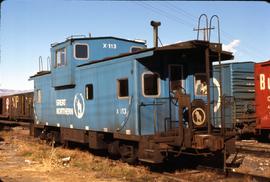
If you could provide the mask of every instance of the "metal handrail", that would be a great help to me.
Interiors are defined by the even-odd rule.
[[[47,70],[49,71],[50,70],[51,60],[49,55],[47,58]]]
[[[215,28],[213,27],[212,29],[212,22],[215,17],[217,21],[218,26],[217,24],[218,28],[218,42],[220,45],[220,24],[219,17],[217,15],[213,15],[210,19],[210,22],[209,29],[210,27],[209,32],[208,38],[209,36],[209,42],[211,38],[211,30]]]
[[[197,34],[197,40],[199,40],[199,34],[200,30],[203,30],[207,32],[204,32],[204,40],[208,40],[208,18],[206,14],[201,14],[198,21]],[[202,16],[203,17],[205,17],[205,21],[206,27],[202,29],[200,28],[200,24]]]

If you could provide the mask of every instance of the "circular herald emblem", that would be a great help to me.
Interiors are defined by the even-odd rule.
[[[218,99],[215,105],[214,106],[214,112],[217,112],[219,109],[221,105],[221,100],[220,93],[221,95],[220,85],[219,81],[215,78],[213,78],[213,82],[217,89],[218,95]]]
[[[81,93],[77,93],[74,97],[74,105],[73,103],[74,112],[77,118],[81,119],[83,117],[85,109],[85,105],[83,95]]]
[[[202,108],[198,107],[199,108],[194,109],[192,113],[192,120],[195,125],[200,126],[204,124],[206,119],[206,115],[204,110]]]

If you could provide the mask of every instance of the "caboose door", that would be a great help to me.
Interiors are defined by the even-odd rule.
[[[178,89],[184,89],[184,85],[183,72],[183,66],[181,65],[175,64],[171,64],[168,66],[169,76],[169,89],[172,93],[172,91],[176,91]]]
[[[178,107],[179,103],[177,103],[177,101],[175,97],[176,92],[179,91],[183,93],[185,93],[186,92],[184,84],[184,78],[183,69],[183,65],[177,64],[169,64],[168,67],[169,85],[168,84],[169,90],[169,96],[171,104],[170,109],[170,119],[167,127],[166,128],[170,129],[178,127],[179,116],[178,115]]]
[[[142,135],[144,135],[163,132],[173,128],[178,128],[178,103],[173,100],[171,94],[175,94],[177,90],[184,90],[183,71],[183,66],[179,64],[173,64],[168,66],[161,70],[156,70],[159,72],[149,71],[144,71],[142,74],[141,84],[142,86],[142,96],[139,103],[139,109],[140,131]],[[167,75],[166,79],[162,78],[163,75]]]

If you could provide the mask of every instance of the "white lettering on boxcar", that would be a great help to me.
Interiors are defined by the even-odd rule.
[[[67,104],[67,100],[65,99],[56,99],[56,114],[59,115],[73,115],[74,111],[73,113],[73,108],[66,108]]]
[[[106,49],[117,49],[117,45],[116,44],[104,43],[103,44],[103,48]]]
[[[261,74],[259,75],[260,83],[260,90],[265,90],[266,89],[266,85],[267,85],[267,89],[270,90],[270,78],[269,77],[267,78],[266,79],[265,74]]]
[[[120,108],[118,109],[117,107],[116,112],[116,114],[126,115],[127,113],[127,108]]]
[[[56,108],[56,114],[59,115],[73,115],[73,108]]]
[[[66,106],[66,99],[56,99],[56,106]]]
[[[260,90],[265,90],[265,75],[264,74],[260,74],[259,78],[260,76]]]

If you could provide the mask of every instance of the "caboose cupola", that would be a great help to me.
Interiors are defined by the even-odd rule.
[[[133,48],[140,49],[144,49],[146,46],[144,42],[140,41],[135,41],[129,40],[113,37],[80,37],[70,36],[66,41],[59,43],[52,44],[51,51],[51,59],[52,57],[51,66],[51,70],[53,77],[52,83],[54,87],[58,89],[65,88],[70,88],[75,87],[75,78],[74,71],[76,66],[107,57],[116,56],[120,54],[127,53],[133,50]]]

